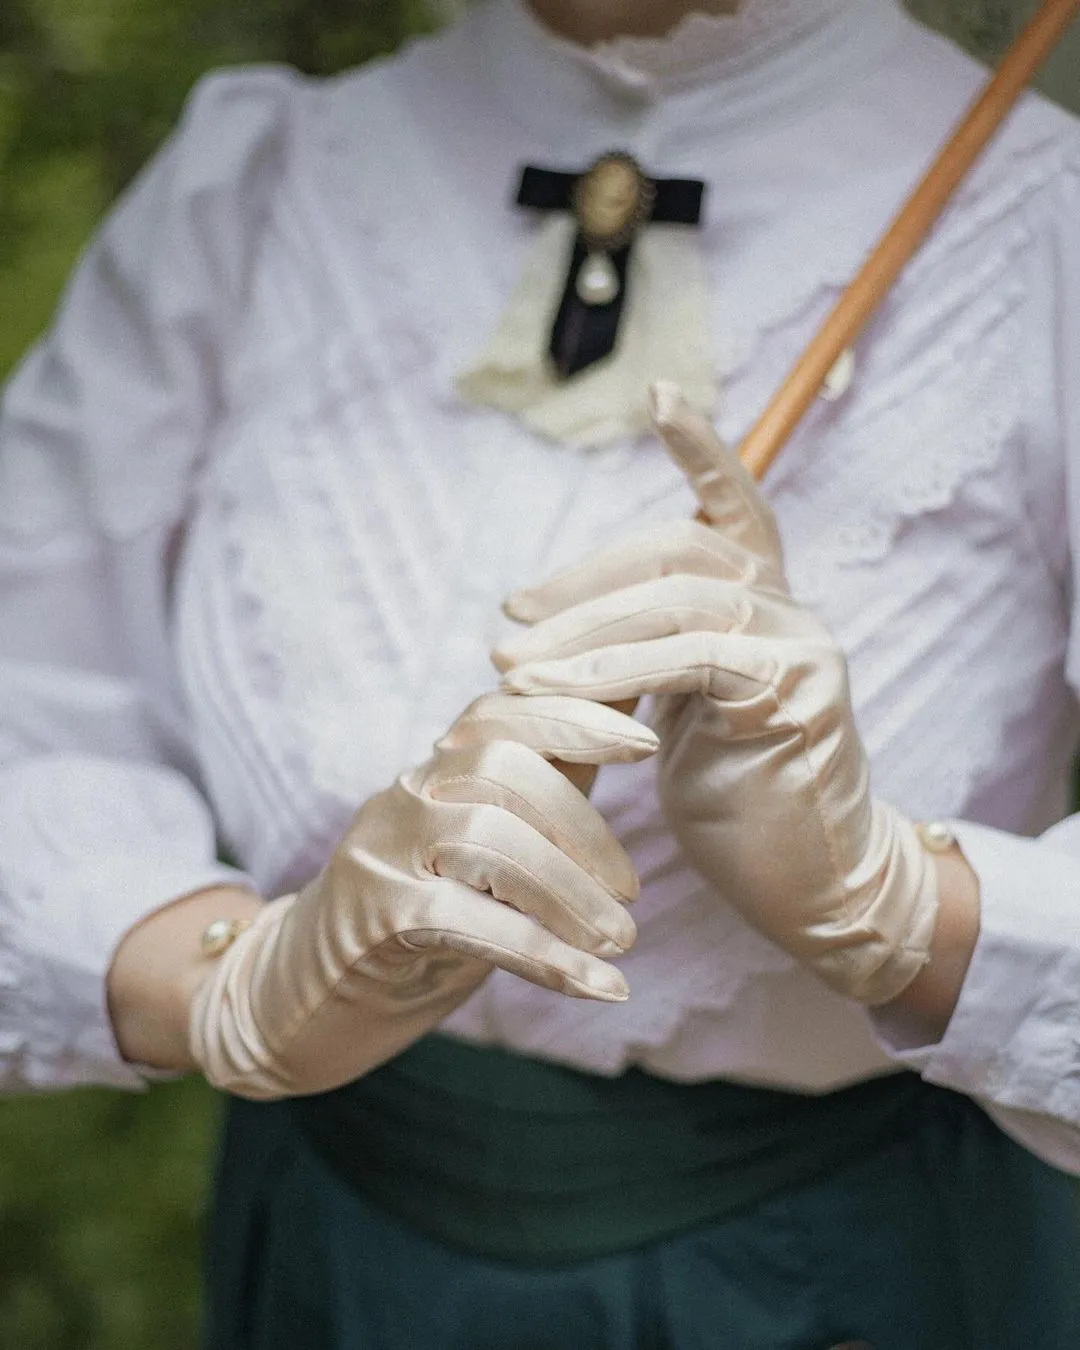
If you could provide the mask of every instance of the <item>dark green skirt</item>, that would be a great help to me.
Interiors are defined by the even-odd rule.
[[[634,1074],[613,1083],[435,1040],[348,1089],[304,1104],[230,1104],[209,1245],[207,1343],[211,1350],[818,1350],[857,1340],[880,1350],[1077,1350],[1080,1345],[1080,1227],[1072,1182],[1013,1143],[971,1102],[905,1075],[817,1100],[714,1083],[682,1089]],[[587,1134],[601,1129],[605,1157],[626,1130],[625,1185],[638,1181],[651,1200],[611,1210],[639,1226],[652,1212],[659,1236],[628,1247],[612,1234],[609,1252],[584,1259],[532,1261],[478,1254],[476,1215],[455,1175],[466,1176],[495,1216],[502,1177],[509,1197],[523,1175],[542,1179],[532,1192],[558,1197],[539,1211],[538,1230],[555,1252],[561,1213],[579,1216]],[[505,1085],[498,1102],[444,1091],[463,1068],[482,1069],[476,1081]],[[644,1103],[657,1143],[647,1155],[639,1125],[624,1123]],[[596,1203],[609,1207],[619,1181],[617,1160],[609,1166]],[[531,1094],[544,1109],[540,1134],[519,1110]],[[707,1199],[689,1217],[687,1175]],[[470,1136],[485,1131],[500,1147],[475,1149]],[[580,1107],[584,1092],[595,1108],[574,1118],[562,1106]],[[520,1131],[506,1131],[506,1111],[518,1110]],[[486,1185],[476,1160],[493,1158]],[[494,1243],[509,1243],[517,1220]]]

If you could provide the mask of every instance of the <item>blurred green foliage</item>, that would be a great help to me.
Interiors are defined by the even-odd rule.
[[[196,1344],[199,1297],[199,1261],[203,1216],[217,1112],[215,1096],[197,1079],[159,1085],[143,1096],[85,1090],[60,1096],[13,1099],[0,1105],[0,1346],[14,1350],[188,1350]]]
[[[314,74],[334,71],[395,48],[408,34],[432,27],[437,7],[425,0],[0,0],[0,372],[8,368],[42,324],[76,253],[106,203],[124,185],[173,124],[188,89],[200,74],[215,66],[242,61],[286,61]]]
[[[392,49],[408,34],[432,26],[440,6],[424,0],[0,0],[0,372],[6,371],[45,322],[74,258],[97,217],[169,129],[193,80],[207,68],[236,61],[285,60],[311,72],[330,72]],[[160,1085],[139,1096],[88,1091],[0,1102],[0,1346],[7,1350],[188,1350],[196,1344],[199,1248],[217,1107],[213,1094],[195,1079]],[[994,56],[1015,32],[1027,0],[911,0],[919,15],[946,28],[982,56]],[[1074,39],[1055,59],[1046,78],[1051,92],[1080,107],[1080,41]]]

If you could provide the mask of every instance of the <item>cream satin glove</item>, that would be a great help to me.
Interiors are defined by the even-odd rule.
[[[660,739],[660,792],[668,821],[694,865],[749,922],[843,994],[873,1005],[891,1000],[909,984],[927,961],[937,908],[937,873],[913,823],[870,794],[866,756],[853,720],[844,654],[824,626],[790,597],[774,517],[752,480],[705,420],[689,410],[672,385],[657,385],[653,392],[653,416],[659,435],[694,487],[702,508],[699,520],[654,526],[507,600],[507,613],[532,627],[493,653],[507,688],[530,695],[567,694],[608,703],[655,695]]]
[[[212,1084],[244,1097],[267,1098],[321,1092],[356,1078],[410,1045],[471,994],[494,966],[570,996],[617,1003],[629,995],[623,976],[607,960],[631,946],[636,928],[623,903],[636,897],[638,882],[632,864],[595,808],[547,760],[594,764],[639,761],[657,749],[655,733],[611,709],[567,697],[530,699],[495,693],[478,700],[455,723],[429,760],[363,805],[323,871],[301,893],[270,902],[213,966],[193,999],[189,1037],[194,1058]]]

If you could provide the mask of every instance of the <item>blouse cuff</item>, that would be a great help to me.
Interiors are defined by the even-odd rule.
[[[960,846],[979,879],[981,903],[980,933],[956,1009],[941,1040],[922,1044],[908,1019],[888,1007],[871,1010],[875,1031],[886,1053],[930,1081],[1006,1108],[1032,1111],[1070,1122],[1080,1121],[1080,1061],[1076,1053],[1080,1026],[1080,859],[1048,844],[965,822],[950,822]]]
[[[152,1074],[124,1060],[115,1041],[106,1003],[106,977],[116,949],[126,932],[152,912],[185,895],[220,885],[255,887],[243,874],[215,860],[213,833],[205,807],[187,780],[168,770],[59,756],[10,769],[0,776],[0,1090],[17,1091],[94,1084],[139,1089]]]

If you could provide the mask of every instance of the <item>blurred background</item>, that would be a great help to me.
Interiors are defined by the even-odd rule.
[[[369,59],[444,21],[462,0],[0,0],[0,377],[46,324],[68,269],[102,211],[167,132],[191,83],[209,67],[245,61],[284,61],[323,74]],[[90,1091],[0,1100],[0,1350],[191,1350],[197,1339],[199,1247],[218,1108],[213,1094],[191,1079],[134,1096]],[[1005,47],[1033,6],[1026,0],[910,0],[917,16],[949,33],[981,58],[992,59]],[[1080,112],[1080,24],[1040,77],[1044,91]]]

